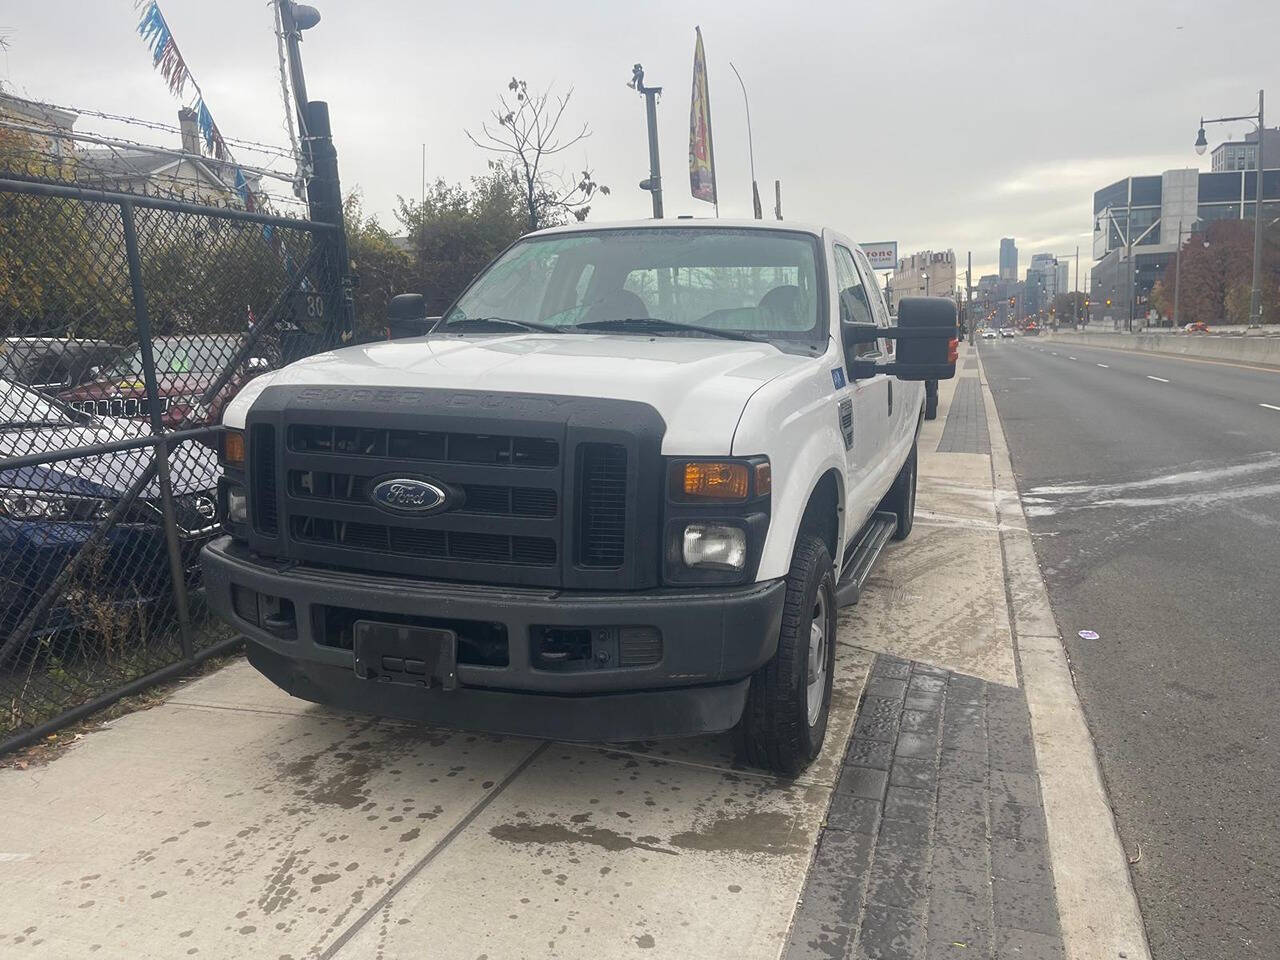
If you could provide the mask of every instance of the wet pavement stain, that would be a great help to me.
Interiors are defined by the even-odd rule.
[[[488,831],[496,839],[510,843],[546,845],[565,843],[582,843],[597,846],[610,852],[637,849],[669,855],[678,855],[678,851],[673,850],[631,838],[612,830],[587,825],[576,831],[557,823],[521,823],[497,824]],[[655,841],[659,838],[644,838]]]
[[[696,829],[675,834],[670,839],[671,845],[685,849],[713,852],[760,853],[776,855],[794,854],[808,849],[805,836],[795,836],[793,817],[776,812],[757,812],[734,816],[720,816]]]

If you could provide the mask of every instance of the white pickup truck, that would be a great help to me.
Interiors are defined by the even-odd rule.
[[[252,664],[290,694],[339,707],[471,729],[588,741],[640,739],[736,729],[740,754],[750,763],[793,775],[815,757],[825,736],[832,681],[837,606],[853,602],[883,544],[910,533],[915,505],[917,439],[925,397],[922,381],[955,375],[955,307],[948,299],[905,298],[894,328],[868,262],[855,244],[832,230],[786,223],[681,220],[564,227],[534,233],[516,242],[479,275],[426,336],[351,347],[309,358],[251,381],[226,409],[223,497],[227,531],[203,553],[207,597],[214,610],[247,636]],[[422,314],[420,295],[404,295],[391,305],[401,320]]]

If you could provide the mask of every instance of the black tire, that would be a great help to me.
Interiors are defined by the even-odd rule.
[[[738,758],[748,764],[788,776],[796,776],[818,755],[823,743],[828,721],[834,665],[836,617],[835,582],[831,557],[822,538],[802,530],[788,575],[782,623],[775,656],[753,675],[742,717],[733,733]],[[809,701],[809,658],[815,614],[822,618],[823,645],[820,655],[826,672],[813,689],[821,689],[820,707],[810,722]]]
[[[917,444],[914,442],[908,457],[878,509],[892,512],[898,520],[892,538],[898,541],[905,540],[909,535],[913,527],[917,487]]]
[[[938,400],[938,385],[937,381],[926,381],[926,399],[924,413],[924,420],[935,420],[937,416]]]

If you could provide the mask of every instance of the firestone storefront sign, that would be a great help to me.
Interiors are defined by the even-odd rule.
[[[898,255],[897,251],[898,247],[896,240],[887,242],[863,243],[858,244],[868,258],[874,270],[896,270]]]

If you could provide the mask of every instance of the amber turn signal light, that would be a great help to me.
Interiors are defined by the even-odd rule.
[[[245,460],[245,447],[243,431],[229,429],[224,432],[222,450],[223,455],[222,460],[224,466],[243,469]]]
[[[690,461],[684,464],[683,479],[683,495],[690,498],[724,500],[747,500],[749,484],[749,469],[747,464],[731,462],[703,461]]]

